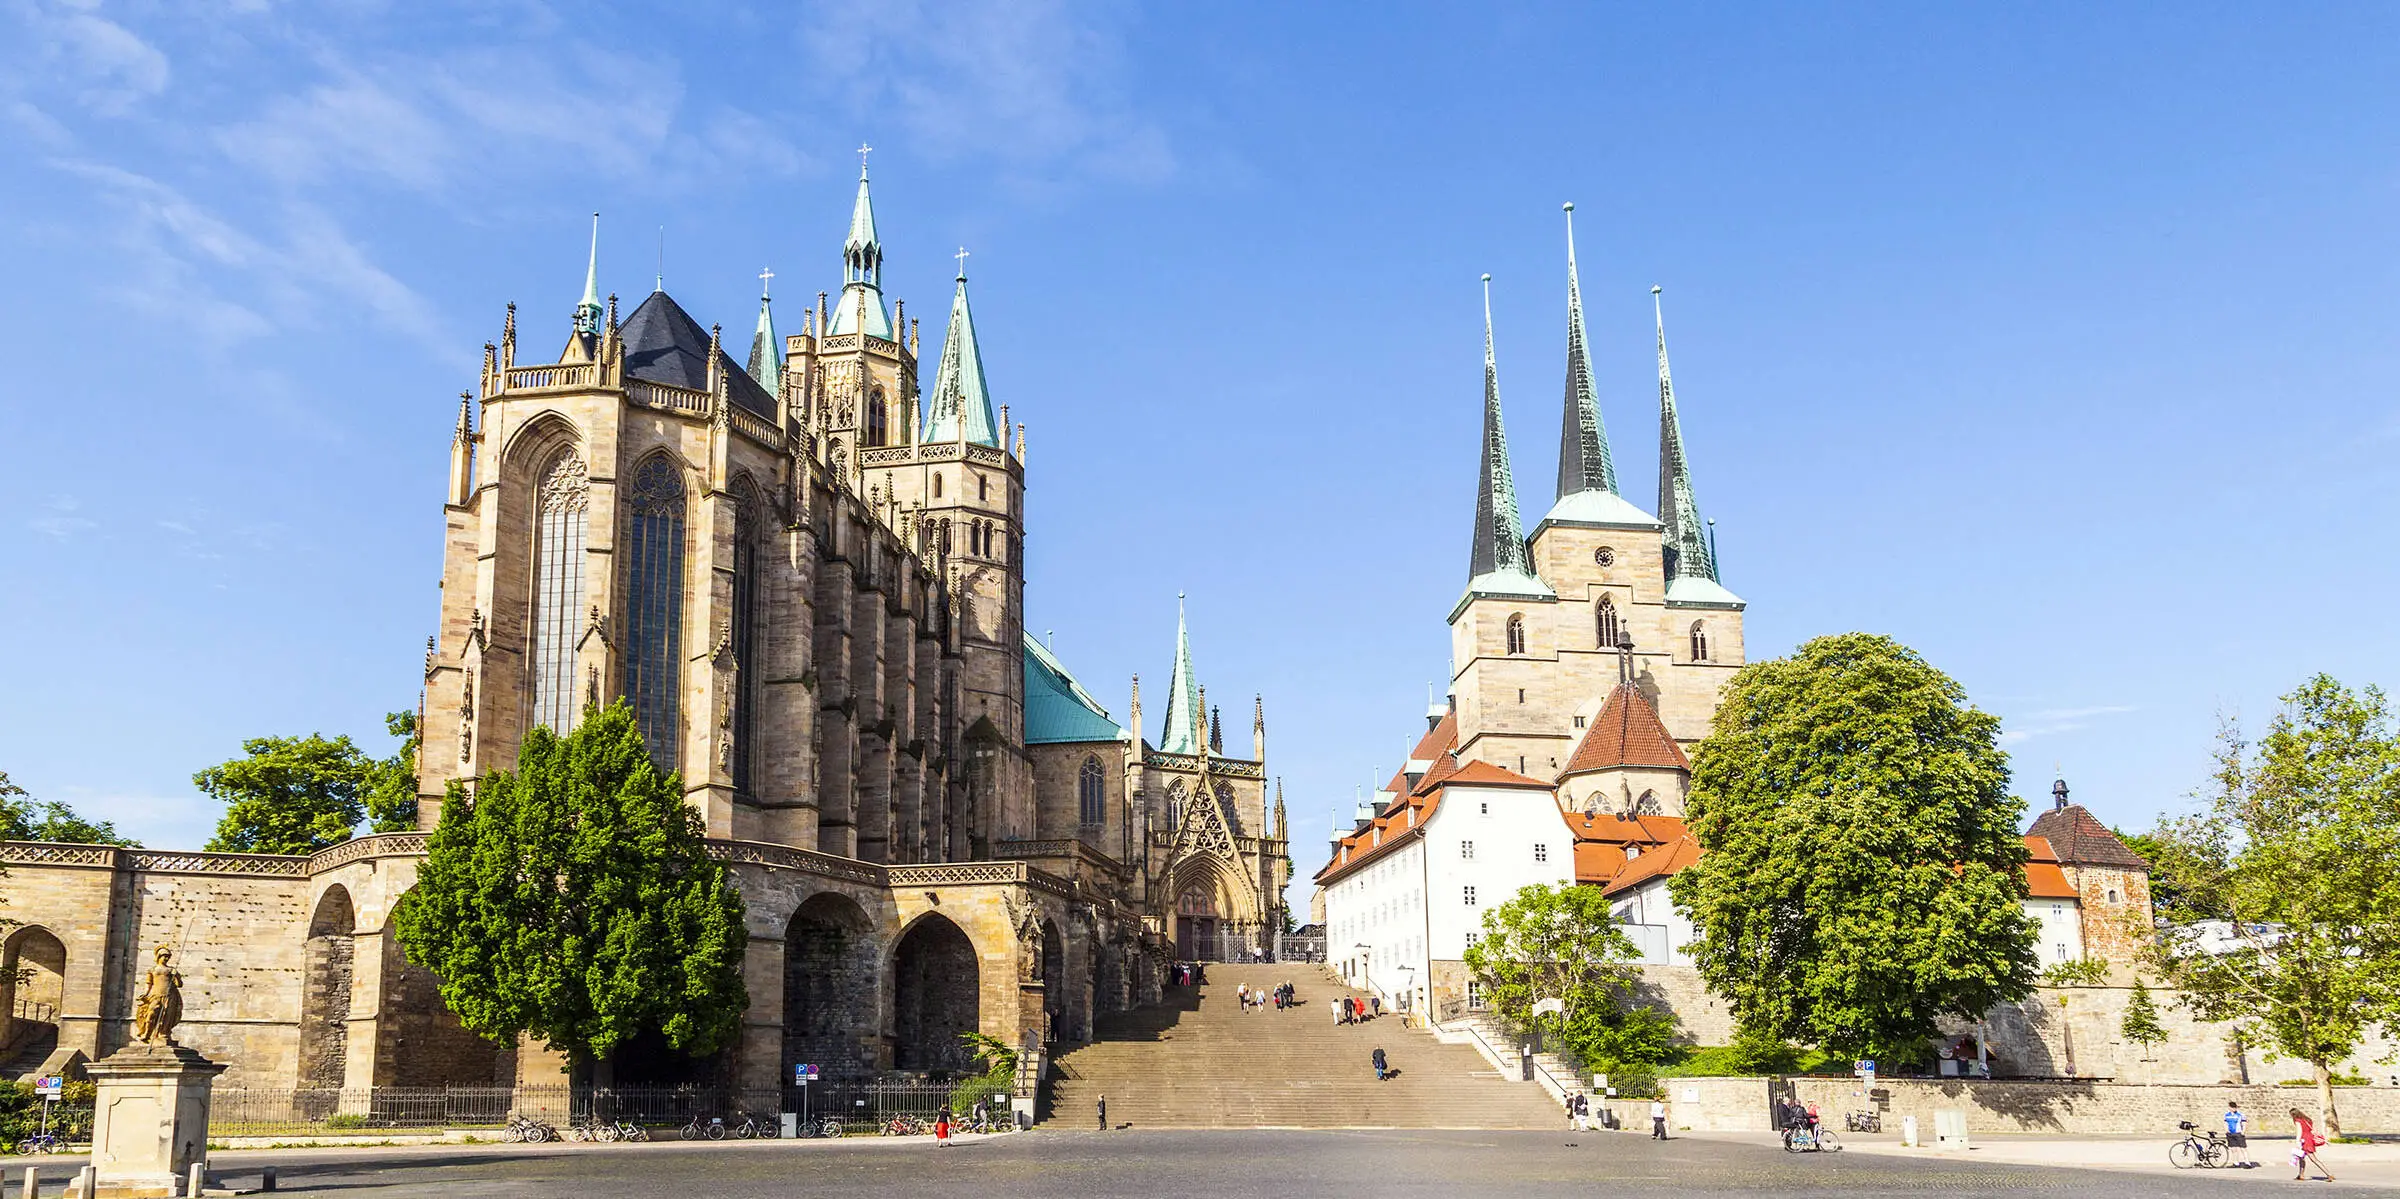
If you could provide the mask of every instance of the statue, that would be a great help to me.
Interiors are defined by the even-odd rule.
[[[156,951],[154,967],[146,974],[145,987],[135,1006],[133,1020],[136,1039],[142,1044],[173,1046],[172,1032],[181,1019],[183,1007],[180,989],[183,976],[171,966],[172,948],[163,946]]]

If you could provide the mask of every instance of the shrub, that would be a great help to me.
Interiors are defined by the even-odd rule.
[[[1007,1096],[1013,1093],[1015,1082],[1013,1066],[1006,1070],[995,1069],[982,1075],[968,1078],[958,1083],[950,1095],[949,1106],[954,1114],[963,1115],[971,1112],[978,1101],[988,1099],[995,1095]],[[995,1120],[1006,1112],[994,1112]]]
[[[338,1113],[327,1117],[326,1126],[329,1130],[347,1130],[367,1127],[369,1123],[368,1117],[358,1113]]]

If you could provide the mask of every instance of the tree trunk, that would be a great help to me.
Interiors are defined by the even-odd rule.
[[[2321,1121],[2324,1127],[2324,1135],[2329,1139],[2340,1136],[2341,1130],[2331,1082],[2331,1072],[2329,1063],[2321,1059],[2311,1061],[2315,1074],[2320,1104]]]

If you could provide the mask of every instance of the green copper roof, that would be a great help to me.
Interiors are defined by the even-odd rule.
[[[1550,594],[1550,590],[1533,575],[1516,499],[1501,410],[1489,302],[1489,275],[1484,276],[1485,353],[1484,358],[1484,407],[1481,472],[1470,566],[1470,592],[1488,580],[1492,587],[1507,588],[1494,594]]]
[[[1665,597],[1667,604],[1672,607],[1703,607],[1742,608],[1746,602],[1713,580],[1691,576],[1669,580]]]
[[[1653,286],[1654,312],[1657,318],[1657,349],[1661,411],[1659,504],[1667,579],[1692,578],[1716,581],[1717,572],[1706,528],[1696,504],[1680,430],[1677,407],[1672,387],[1663,323],[1663,306],[1658,298],[1662,288]]]
[[[1591,374],[1584,317],[1581,305],[1572,228],[1573,204],[1564,205],[1568,224],[1568,352],[1560,454],[1556,494],[1560,500],[1582,491],[1618,492],[1618,484]]]
[[[863,161],[850,229],[844,245],[844,287],[839,301],[828,316],[828,335],[840,335],[861,332],[888,340],[894,339],[892,321],[880,289],[880,269],[883,253],[875,228],[866,169]]]
[[[761,306],[752,346],[746,368],[751,377],[772,395],[780,397],[783,357],[783,349],[774,331],[769,300],[762,286]]]
[[[579,334],[596,335],[600,330],[603,313],[597,286],[596,270],[597,229],[599,214],[594,212],[592,222],[590,255],[587,265],[586,289],[575,310],[574,329]]]
[[[1658,520],[1612,491],[1600,490],[1583,490],[1561,497],[1536,527],[1557,524],[1626,527],[1655,532],[1663,527]]]
[[[922,441],[935,443],[958,440],[963,432],[966,441],[987,446],[1002,445],[985,380],[967,294],[966,279],[962,272],[957,279],[957,285],[934,387],[925,407],[925,426]]]
[[[1023,638],[1026,743],[1033,744],[1122,740],[1127,735],[1049,650],[1027,633]]]
[[[1177,650],[1169,688],[1166,713],[1158,748],[1164,752],[1180,754],[1198,754],[1201,749],[1198,718],[1200,700],[1199,687],[1192,665],[1187,626],[1179,595]]]

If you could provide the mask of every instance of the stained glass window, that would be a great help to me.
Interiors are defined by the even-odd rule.
[[[1078,785],[1080,824],[1087,827],[1104,826],[1106,819],[1105,786],[1105,770],[1096,756],[1088,756],[1080,771]]]
[[[731,622],[735,673],[733,745],[730,764],[733,786],[743,796],[751,793],[751,763],[756,722],[752,698],[759,690],[754,681],[758,665],[754,655],[758,582],[757,567],[761,501],[748,477],[737,478],[733,491],[735,503],[734,564]]]
[[[582,707],[577,692],[576,647],[586,608],[584,570],[589,488],[586,469],[577,451],[570,449],[559,453],[539,475],[534,532],[530,660],[533,669],[534,723],[564,734],[575,726]]]
[[[686,519],[685,489],[676,465],[663,455],[648,459],[636,470],[628,502],[625,680],[639,726],[653,759],[664,771],[676,768],[680,735],[679,709],[684,543]]]

